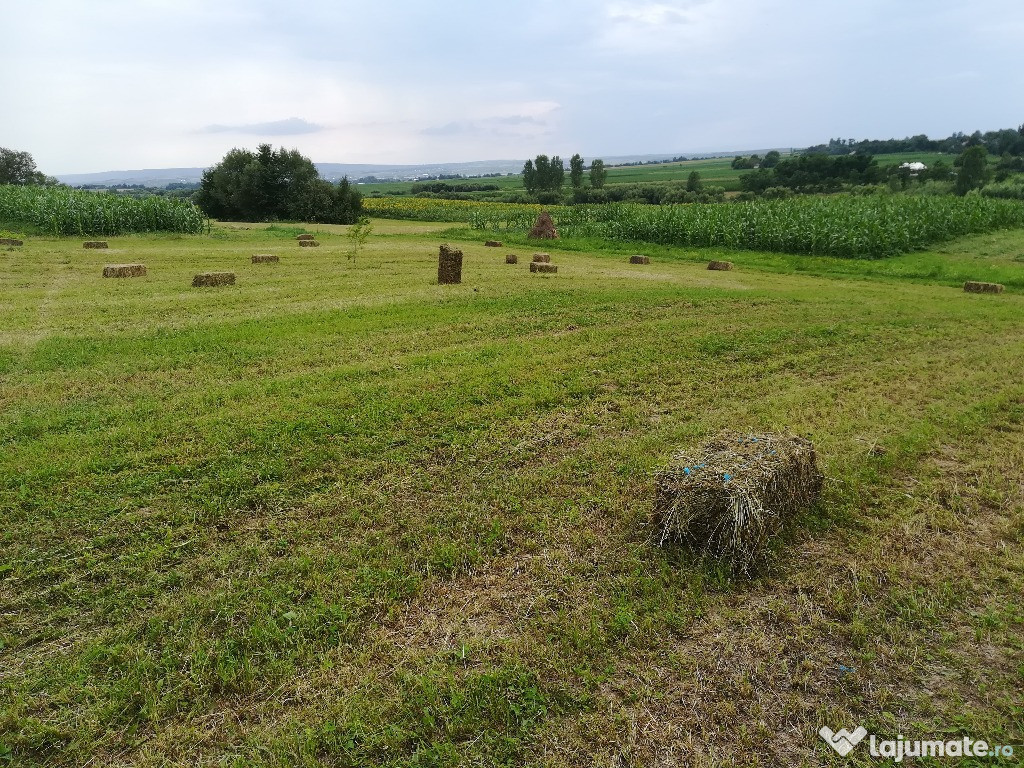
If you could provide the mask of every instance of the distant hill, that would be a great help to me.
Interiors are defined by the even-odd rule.
[[[353,181],[371,176],[381,181],[397,180],[406,181],[425,177],[448,176],[482,176],[488,174],[516,174],[521,172],[525,159],[517,160],[492,160],[449,163],[407,164],[367,164],[315,163],[322,177],[335,182],[346,176]],[[141,185],[153,187],[164,187],[172,183],[196,183],[200,181],[205,167],[108,171],[92,173],[57,175],[58,180],[72,186],[99,184],[108,186],[125,185]],[[670,159],[684,153],[664,153],[602,157],[608,165]],[[713,153],[697,153],[692,156],[709,157],[732,156],[741,152],[717,152]],[[569,158],[562,158],[567,163]]]

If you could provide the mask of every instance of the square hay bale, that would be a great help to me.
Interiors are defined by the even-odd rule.
[[[708,263],[707,270],[713,270],[728,271],[733,269],[733,263],[728,261],[721,261],[713,260]]]
[[[548,263],[530,262],[530,273],[557,273],[558,266]]]
[[[192,284],[193,287],[210,287],[228,285],[234,285],[236,276],[234,272],[213,272],[209,273],[203,273],[195,275]]]
[[[253,254],[250,261],[254,264],[261,263],[279,263],[279,257],[274,254]]]
[[[518,264],[518,256],[515,254],[507,254],[505,258],[505,264]]]
[[[546,253],[534,253],[532,257],[532,262],[537,263],[550,263],[551,259],[550,254]]]
[[[766,434],[754,435],[725,431],[694,450],[677,454],[669,465],[656,473],[654,515],[659,543],[672,542],[683,543],[702,555],[720,559],[728,563],[734,575],[749,575],[763,562],[770,540],[797,511],[812,506],[820,495],[823,477],[817,466],[815,449],[810,441],[796,436]]]
[[[501,241],[489,240],[483,244],[487,247],[503,247],[503,243]]]
[[[88,249],[107,249],[109,244],[105,241],[87,241],[83,243],[83,248]]]
[[[318,247],[321,245],[318,241],[311,239],[306,239],[298,241],[301,247]]]
[[[439,247],[438,270],[438,284],[457,284],[461,283],[461,277],[463,254],[461,250],[452,248],[449,244],[443,244]]]
[[[304,233],[296,236],[296,240],[300,241],[311,240],[315,240],[314,234]]]
[[[965,292],[980,293],[990,293],[996,294],[1004,292],[1004,285],[996,283],[973,281],[968,281],[964,283],[963,289]]]
[[[120,265],[108,265],[103,268],[103,278],[124,278],[141,276],[145,276],[147,272],[145,265],[139,264],[124,264]]]
[[[542,211],[538,216],[533,226],[528,234],[528,238],[541,239],[556,239],[560,237],[551,216],[547,211]]]
[[[650,264],[650,258],[645,255],[631,255],[629,261],[630,264]]]
[[[23,241],[18,239],[10,238],[0,238],[0,245],[7,246],[23,246]]]

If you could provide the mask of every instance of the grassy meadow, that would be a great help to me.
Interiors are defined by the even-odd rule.
[[[0,766],[424,766],[868,766],[865,747],[841,759],[816,735],[819,727],[863,727],[886,738],[983,738],[996,745],[1024,742],[1024,231],[1010,230],[959,238],[934,249],[876,261],[574,240],[532,245],[511,235],[502,249],[484,247],[482,233],[429,222],[375,220],[373,235],[353,261],[343,226],[314,225],[321,248],[298,248],[295,227],[218,223],[208,234],[113,236],[108,251],[84,251],[80,239],[35,236],[0,257]],[[791,431],[814,440],[827,479],[822,502],[788,527],[766,573],[749,582],[728,581],[717,566],[651,543],[652,472],[676,452],[724,428]],[[436,285],[437,245],[448,240],[465,251],[462,285]],[[235,286],[193,290],[194,273],[235,270]],[[958,286],[963,279],[999,280],[1009,287],[1002,295],[967,295]],[[102,279],[104,263],[145,263],[145,278]],[[529,274],[529,253],[550,251],[558,275]],[[735,261],[732,272],[706,271],[709,257]],[[250,264],[253,253],[277,253],[279,264]],[[652,255],[648,267],[626,263],[636,251]]]

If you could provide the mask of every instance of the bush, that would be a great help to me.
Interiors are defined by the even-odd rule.
[[[349,224],[354,223],[362,211],[360,193],[352,189],[346,177],[337,187],[322,179],[312,162],[295,150],[273,150],[269,144],[262,144],[255,153],[246,150],[232,149],[221,162],[204,172],[196,202],[209,216],[220,219],[247,221],[295,221]]]

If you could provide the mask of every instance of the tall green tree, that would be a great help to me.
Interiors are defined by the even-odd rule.
[[[528,159],[524,164],[523,173],[523,177],[524,185],[528,193],[533,193],[537,187],[537,173],[533,161]]]
[[[556,155],[551,158],[549,166],[547,184],[546,189],[552,191],[559,191],[564,184],[565,170],[563,162],[559,156]]]
[[[700,192],[703,188],[703,184],[700,173],[694,169],[688,176],[686,187],[687,191],[692,192]]]
[[[578,189],[582,188],[584,173],[584,159],[577,153],[570,158],[570,183],[574,189]]]
[[[536,174],[536,183],[535,188],[538,190],[545,190],[549,189],[551,169],[551,162],[548,156],[542,154],[536,156],[534,162]]]
[[[954,190],[957,195],[965,195],[968,191],[982,187],[988,181],[989,171],[987,162],[988,150],[982,145],[978,144],[965,149],[954,163],[959,167]]]
[[[349,224],[355,222],[362,211],[361,196],[344,178],[337,187],[322,179],[313,163],[296,150],[274,150],[270,144],[261,144],[255,153],[244,149],[231,149],[221,162],[204,172],[195,203],[212,218],[248,221],[268,221],[281,220]]]
[[[599,189],[603,188],[607,177],[607,172],[603,159],[596,159],[591,162],[590,169],[590,178],[591,186],[595,189]]]

